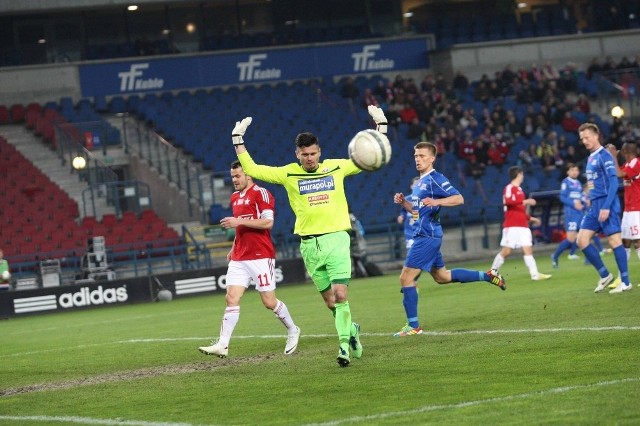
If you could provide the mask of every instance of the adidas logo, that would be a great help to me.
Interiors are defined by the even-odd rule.
[[[127,302],[128,298],[128,295],[126,286],[105,289],[100,285],[95,290],[91,291],[89,287],[84,287],[74,293],[64,293],[59,296],[58,300],[58,304],[61,308],[84,307],[82,306],[96,305]]]

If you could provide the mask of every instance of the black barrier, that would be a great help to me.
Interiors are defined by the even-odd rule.
[[[58,312],[81,309],[156,301],[158,291],[162,288],[169,290],[174,297],[184,297],[226,290],[226,267],[191,271],[184,271],[148,277],[140,277],[109,281],[82,281],[71,285],[16,291],[0,292],[0,318],[9,318],[14,316],[30,314]],[[302,259],[285,259],[276,261],[275,272],[277,285],[305,282],[306,276]]]

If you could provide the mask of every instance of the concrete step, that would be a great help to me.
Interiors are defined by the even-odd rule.
[[[67,165],[63,165],[56,152],[43,145],[42,141],[37,137],[26,127],[18,125],[9,125],[0,127],[0,133],[7,138],[8,142],[12,144],[30,161],[47,176],[53,182],[69,195],[78,205],[81,217],[85,209],[85,205],[83,201],[83,192],[88,189],[88,183],[79,180],[78,175],[72,172],[71,168]],[[115,209],[107,204],[105,199],[97,198],[95,201],[96,215],[100,216],[105,213],[114,213]],[[91,201],[87,199],[87,212],[92,215],[91,208],[92,210]]]

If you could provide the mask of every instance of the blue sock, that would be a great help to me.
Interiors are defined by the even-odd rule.
[[[585,256],[590,263],[595,267],[599,274],[601,278],[605,278],[609,273],[602,260],[597,249],[593,245],[589,244],[587,247],[582,250]],[[626,252],[625,254],[625,260],[626,258]]]
[[[403,303],[406,314],[408,324],[413,328],[419,327],[418,312],[417,313],[418,299],[418,295],[416,287],[403,287]]]
[[[570,251],[570,255],[575,255],[575,254],[577,250],[577,240],[572,243],[571,244]]]
[[[451,270],[451,282],[457,282],[464,283],[482,281],[486,281],[490,282],[490,278],[488,276],[485,272],[473,270],[463,269],[458,268]]]
[[[597,248],[598,252],[602,252],[603,250],[602,242],[601,241],[600,237],[596,234],[594,234],[592,241],[596,248]]]
[[[620,277],[623,283],[630,284],[628,270],[628,262],[625,249],[623,245],[619,245],[621,246],[616,247],[613,251],[615,257],[616,263],[620,272]]]
[[[553,259],[557,261],[557,260],[562,253],[562,252],[571,247],[572,247],[572,243],[569,240],[565,239],[559,244],[557,248],[553,254]],[[575,253],[575,248],[574,251]]]

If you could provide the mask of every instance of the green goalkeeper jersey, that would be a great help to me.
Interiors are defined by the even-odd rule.
[[[345,194],[344,181],[345,177],[361,172],[350,159],[329,159],[319,163],[318,169],[314,172],[307,172],[299,163],[293,163],[280,167],[276,167],[256,164],[247,151],[237,155],[247,176],[263,181],[283,185],[287,193],[290,205],[296,217],[294,233],[301,236],[323,234],[351,229],[348,205]]]

